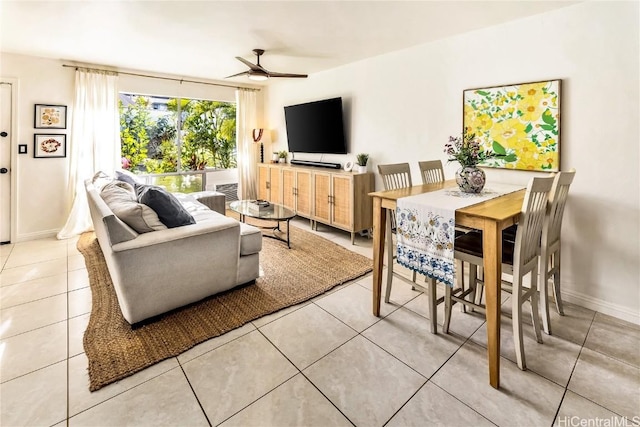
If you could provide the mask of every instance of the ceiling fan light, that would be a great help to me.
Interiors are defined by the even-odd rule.
[[[248,76],[250,80],[259,81],[264,81],[268,80],[269,76],[267,74],[263,73],[250,72]]]

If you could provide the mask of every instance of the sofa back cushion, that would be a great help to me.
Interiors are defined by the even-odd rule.
[[[121,181],[115,180],[103,187],[100,195],[107,205],[115,215],[138,233],[145,233],[157,230],[162,230],[167,228],[160,220],[157,214],[148,206],[137,201],[134,189],[130,184]]]
[[[135,187],[138,201],[148,206],[153,209],[162,223],[169,228],[173,228],[196,223],[192,215],[184,208],[176,197],[161,187],[150,185],[141,185],[137,184]]]
[[[137,184],[144,184],[144,182],[137,176],[133,173],[127,170],[123,169],[124,170],[116,170],[115,172],[115,176],[117,180],[129,183],[133,187]]]

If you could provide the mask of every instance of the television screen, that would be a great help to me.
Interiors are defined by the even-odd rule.
[[[323,100],[284,107],[289,151],[294,152],[308,153],[346,154],[347,150],[344,132],[342,109],[342,97]]]

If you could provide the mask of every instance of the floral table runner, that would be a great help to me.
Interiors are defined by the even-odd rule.
[[[453,286],[454,274],[455,210],[477,204],[525,188],[521,185],[503,184],[495,183],[485,188],[481,193],[465,193],[456,188],[445,189],[397,199],[397,261],[401,265],[442,282],[449,286]]]

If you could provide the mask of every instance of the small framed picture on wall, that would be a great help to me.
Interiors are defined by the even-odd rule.
[[[66,157],[66,135],[62,134],[34,134],[34,158],[62,158]]]
[[[36,104],[34,116],[35,117],[34,126],[37,129],[66,129],[67,115],[67,107],[62,105],[58,105]]]

